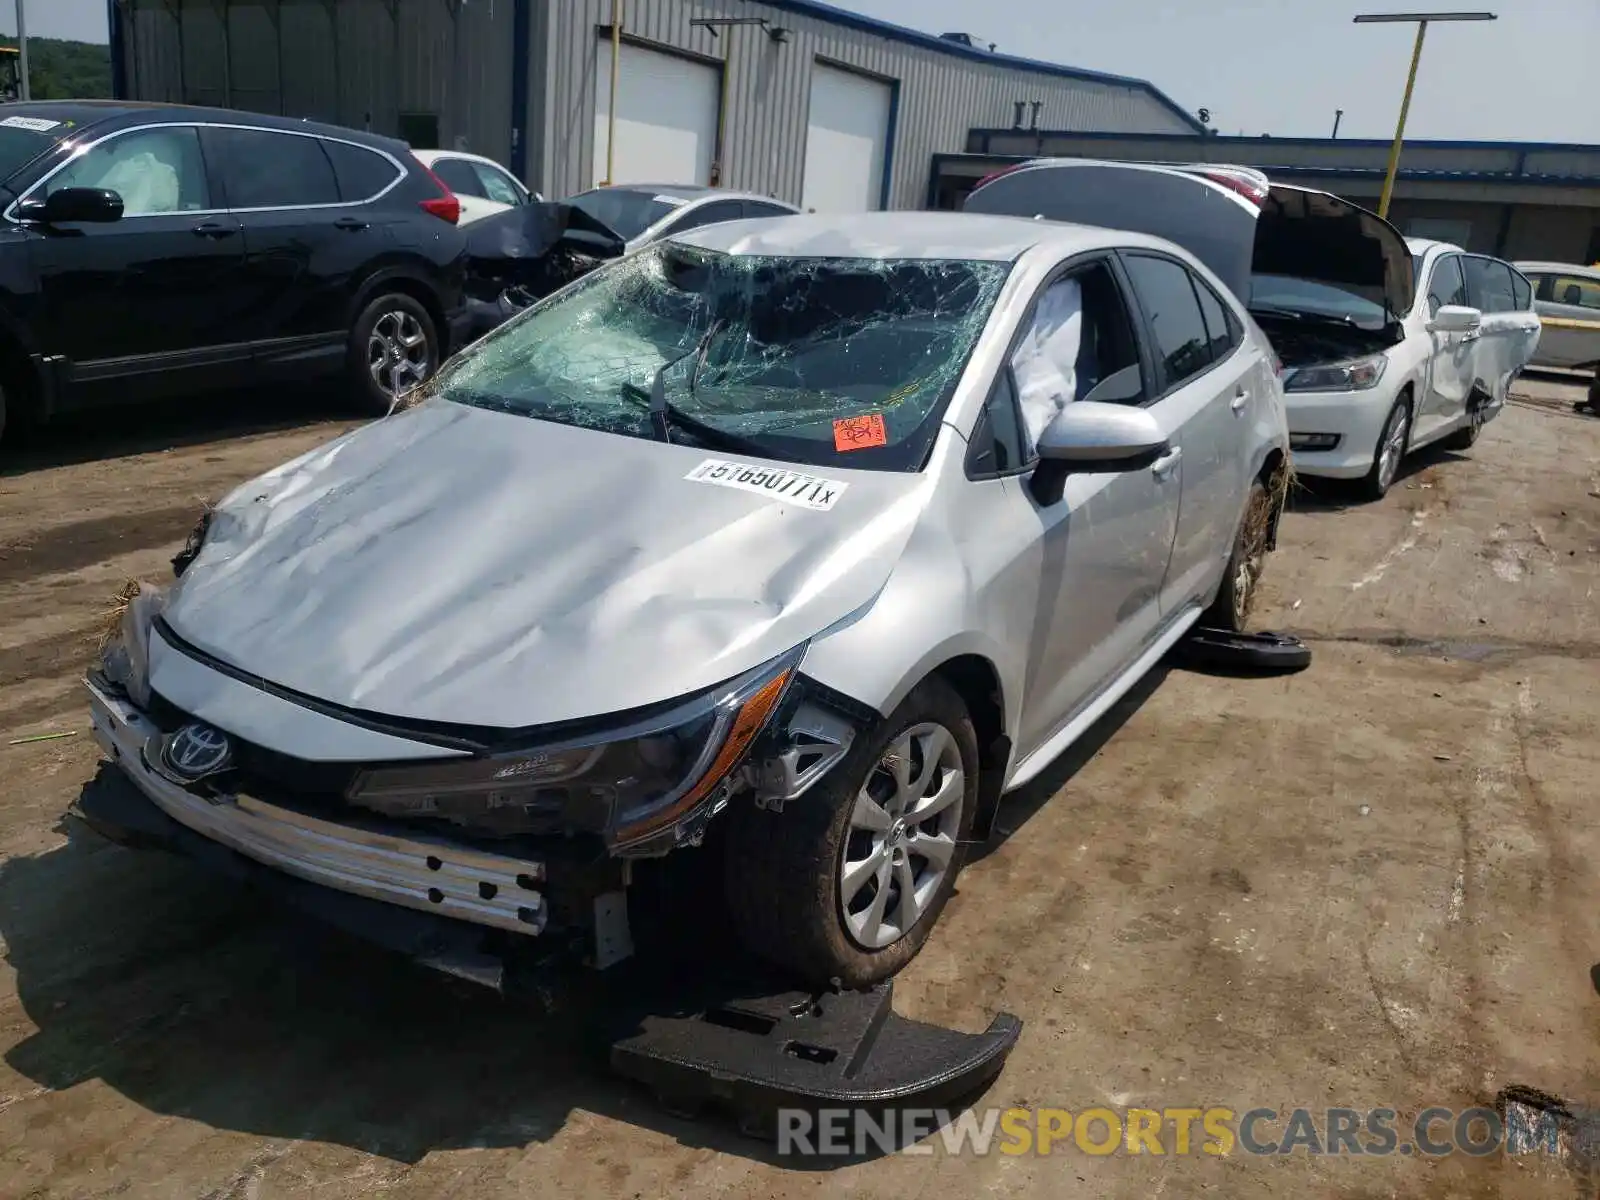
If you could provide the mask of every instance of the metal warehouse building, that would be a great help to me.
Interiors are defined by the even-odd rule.
[[[1009,57],[959,35],[932,36],[869,19],[809,0],[189,0],[109,0],[117,94],[143,99],[209,104],[319,119],[403,137],[414,145],[460,148],[496,157],[548,195],[566,195],[604,181],[714,183],[768,194],[820,210],[923,207],[935,154],[965,150],[970,129],[1013,126],[1142,134],[1196,134],[1201,125],[1148,82]]]

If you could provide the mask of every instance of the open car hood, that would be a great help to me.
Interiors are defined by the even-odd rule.
[[[1287,276],[1336,285],[1384,306],[1396,320],[1410,311],[1414,300],[1413,258],[1400,231],[1379,216],[1329,193],[1273,183],[1257,222],[1252,268],[1254,273]]]
[[[481,219],[466,227],[466,256],[470,272],[495,276],[515,275],[537,265],[560,246],[594,258],[617,257],[623,252],[625,242],[617,233],[582,210],[561,202],[534,202]]]
[[[739,470],[704,480],[687,478],[707,461],[731,456],[433,400],[354,431],[236,490],[215,509],[205,543],[172,590],[164,617],[178,638],[244,673],[327,703],[379,716],[499,729],[517,729],[613,714],[695,694],[788,651],[871,601],[887,580],[915,527],[926,493],[925,476],[743,460]],[[827,485],[826,491],[802,489],[796,475]]]

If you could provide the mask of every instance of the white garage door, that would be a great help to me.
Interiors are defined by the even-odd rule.
[[[721,79],[713,66],[625,44],[621,46],[617,101],[615,175],[611,183],[655,183],[708,184],[715,149]],[[603,39],[596,49],[595,135],[592,179],[597,184],[606,179],[613,46]]]
[[[891,86],[818,63],[813,66],[803,188],[803,207],[821,212],[857,212],[882,208],[884,170],[890,133]]]

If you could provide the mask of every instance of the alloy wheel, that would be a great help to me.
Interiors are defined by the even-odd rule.
[[[423,382],[429,373],[431,353],[426,334],[421,324],[413,314],[402,309],[393,309],[381,313],[374,322],[368,341],[368,366],[375,384],[386,395],[396,400]]]
[[[1387,490],[1393,483],[1404,455],[1409,425],[1409,409],[1402,403],[1393,412],[1385,431],[1380,453],[1378,468],[1378,483],[1381,489]]]
[[[856,795],[839,872],[839,897],[846,927],[855,942],[868,950],[883,949],[905,936],[932,905],[954,862],[965,799],[965,776],[959,747],[953,734],[941,724],[930,722],[909,727],[887,746]]]

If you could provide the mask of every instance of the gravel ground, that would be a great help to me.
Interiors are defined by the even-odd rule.
[[[1571,413],[1572,384],[1531,379],[1470,455],[1423,454],[1384,503],[1361,506],[1325,489],[1297,494],[1268,573],[1262,625],[1297,632],[1316,648],[1309,673],[1254,682],[1159,670],[1040,782],[1006,803],[1000,840],[969,868],[937,934],[897,987],[902,1012],[976,1030],[1000,1007],[1025,1019],[1023,1040],[984,1105],[1397,1109],[1403,1125],[1429,1104],[1465,1108],[1520,1083],[1578,1102],[1600,1099],[1600,1004],[1589,975],[1600,954],[1600,817],[1593,803],[1600,694],[1600,420]],[[110,599],[128,576],[163,577],[202,500],[348,427],[306,400],[282,414],[267,400],[225,400],[209,413],[138,414],[48,432],[0,468],[0,1130],[0,1196],[165,1198],[608,1196],[1041,1196],[1507,1196],[1585,1195],[1574,1159],[1180,1155],[1088,1155],[1069,1145],[1050,1155],[899,1154],[840,1165],[779,1159],[720,1123],[678,1121],[579,1053],[557,1024],[286,916],[173,860],[108,846],[61,820],[96,762],[77,682]],[[59,730],[74,737],[15,745],[10,740]]]

